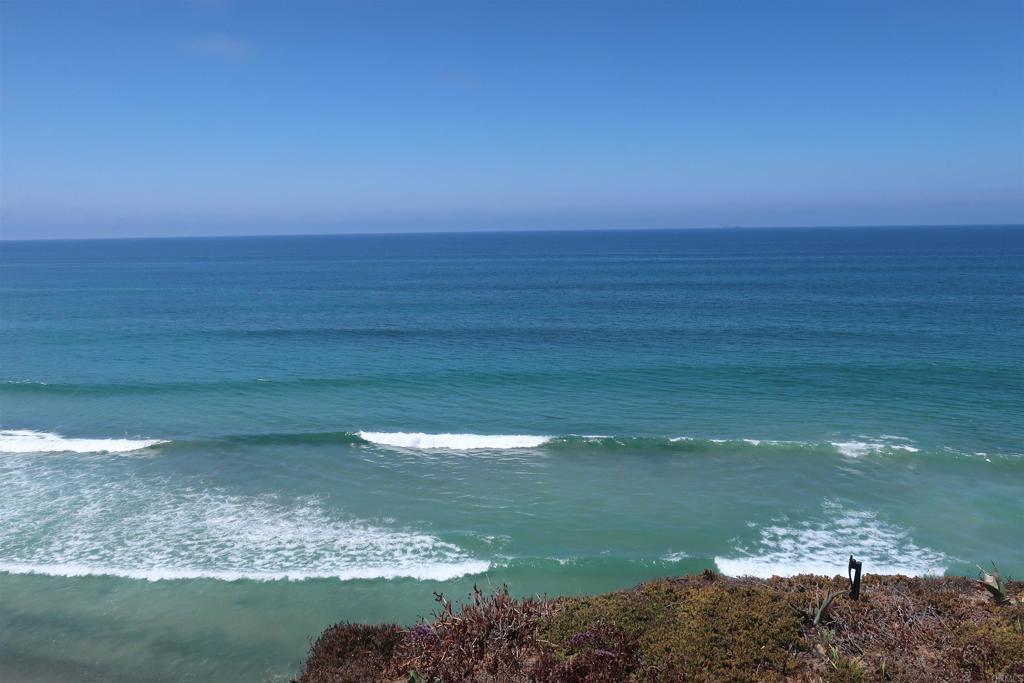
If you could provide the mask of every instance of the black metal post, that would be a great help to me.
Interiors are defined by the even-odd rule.
[[[856,561],[851,554],[849,561],[848,568],[848,575],[851,581],[851,588],[849,596],[851,600],[858,600],[859,596],[861,579],[862,561]]]

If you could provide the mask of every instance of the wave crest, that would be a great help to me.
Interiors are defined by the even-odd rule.
[[[61,577],[110,576],[155,582],[162,581],[207,579],[222,581],[300,581],[316,579],[334,579],[339,581],[412,579],[423,581],[447,581],[470,575],[480,574],[490,570],[490,563],[483,561],[471,560],[463,562],[441,563],[427,563],[414,567],[388,567],[342,568],[335,570],[313,569],[309,570],[293,569],[278,571],[218,570],[196,568],[139,568],[91,565],[87,564],[33,564],[0,562],[0,571],[12,574],[36,574]]]
[[[535,448],[548,442],[554,437],[530,435],[490,435],[445,433],[440,434],[394,432],[371,432],[361,431],[356,434],[367,442],[394,447],[414,449],[436,449],[459,450]]]
[[[858,437],[857,439],[840,442],[834,441],[829,444],[843,455],[852,458],[857,458],[873,454],[896,451],[902,451],[910,453],[918,453],[920,449],[909,444],[910,440],[904,437],[888,435],[884,435],[880,437]]]
[[[136,451],[167,442],[161,440],[149,439],[104,439],[68,438],[56,433],[27,430],[0,430],[0,453],[60,453],[64,452],[85,453],[126,453]]]

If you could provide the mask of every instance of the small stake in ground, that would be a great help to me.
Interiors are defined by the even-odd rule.
[[[851,588],[849,596],[851,600],[858,600],[859,596],[861,579],[862,561],[856,561],[851,554],[849,561],[848,568],[848,576],[851,582]]]

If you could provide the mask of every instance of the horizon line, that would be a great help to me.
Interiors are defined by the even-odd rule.
[[[919,223],[897,224],[858,224],[745,226],[737,225],[655,228],[539,228],[443,230],[359,232],[280,233],[236,234],[156,235],[134,236],[114,236],[11,238],[0,236],[0,242],[65,242],[151,240],[215,239],[251,239],[258,238],[387,236],[481,234],[564,233],[609,232],[662,232],[685,231],[794,230],[879,229],[893,228],[908,229],[951,228],[1024,228],[1024,222],[1009,223]]]

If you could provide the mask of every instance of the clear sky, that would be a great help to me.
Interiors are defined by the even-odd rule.
[[[840,2],[497,2],[305,2],[0,0],[0,234],[7,238],[460,230],[983,223],[1024,223],[1024,2]]]

